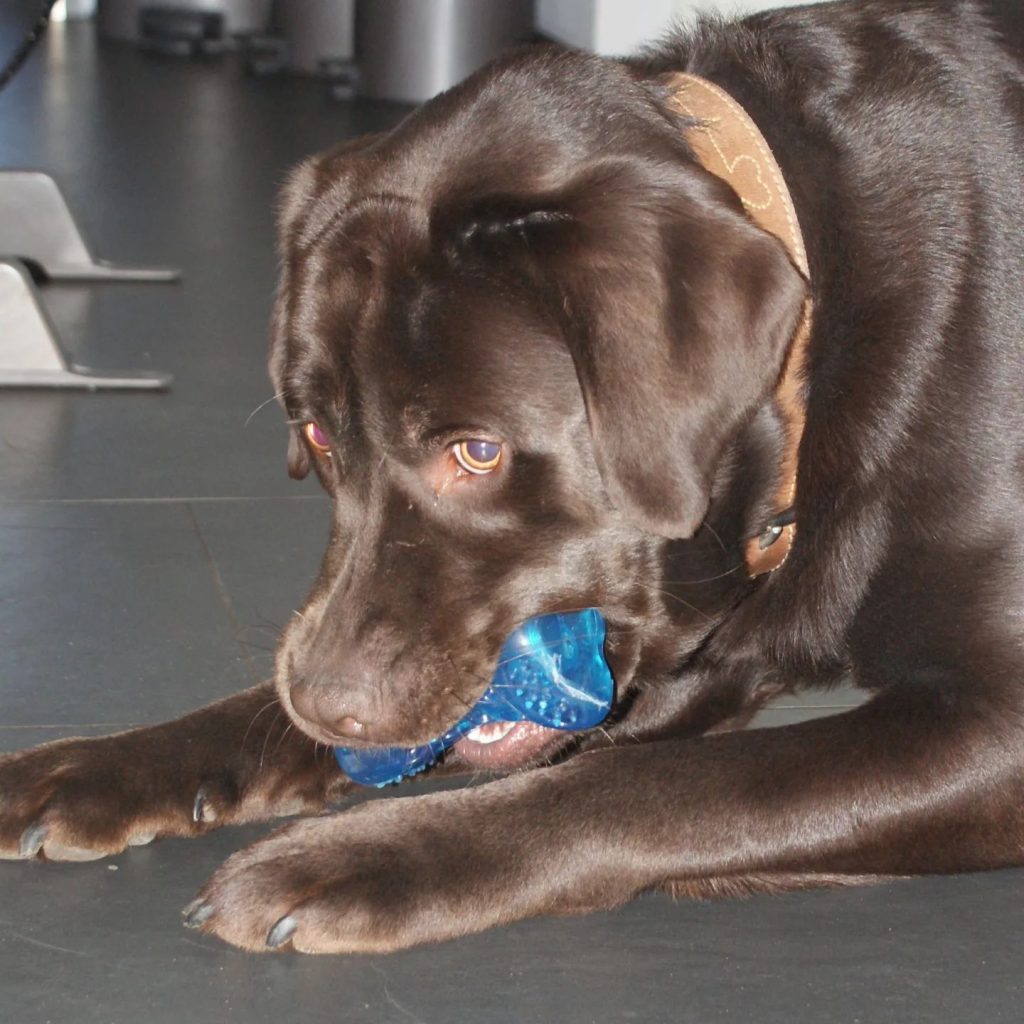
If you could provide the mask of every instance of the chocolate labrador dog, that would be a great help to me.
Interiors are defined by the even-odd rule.
[[[460,790],[378,801],[288,825],[226,861],[187,910],[188,923],[251,950],[382,951],[455,936],[533,915],[609,908],[654,887],[692,898],[1024,864],[1024,12],[1019,4],[960,0],[848,0],[696,26],[633,62],[544,47],[509,54],[417,111],[391,133],[353,141],[298,168],[285,189],[281,217],[283,273],[274,319],[271,370],[290,422],[289,472],[315,472],[333,500],[334,530],[317,584],[282,638],[274,681],[169,723],[106,738],[62,741],[0,760],[0,849],[6,857],[80,861],[167,835],[197,835],[219,825],[322,809],[351,791],[330,748],[419,744],[449,728],[485,689],[503,640],[518,623],[545,612],[594,607],[604,614],[617,700],[602,728],[573,735],[525,723],[485,727],[464,737],[434,771],[494,770],[505,777]],[[701,138],[734,116],[687,111],[691,86],[713,92],[770,150],[787,188],[806,254],[760,224],[757,203],[699,156]],[[772,694],[831,685],[850,677],[871,696],[849,713],[772,729],[742,728]],[[750,157],[723,155],[734,171]]]

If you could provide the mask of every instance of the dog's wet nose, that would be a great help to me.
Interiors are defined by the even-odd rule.
[[[345,716],[337,723],[336,728],[339,733],[349,738],[359,738],[365,731],[365,725],[351,716]]]
[[[346,695],[336,687],[328,687],[300,682],[292,685],[289,691],[292,705],[299,716],[312,724],[317,725],[339,739],[368,739],[369,709],[357,708],[351,695]]]

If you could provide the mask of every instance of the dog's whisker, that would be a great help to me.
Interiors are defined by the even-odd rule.
[[[272,759],[276,754],[284,740],[292,729],[294,728],[294,724],[290,719],[278,740],[271,754]]]
[[[378,472],[383,467],[388,455],[394,446],[396,438],[392,438],[392,440],[385,446],[380,459],[377,465]]]
[[[275,696],[256,712],[250,721],[243,736],[240,746],[240,751],[244,750],[245,744],[248,736],[258,718],[262,715],[270,708],[276,705],[281,708],[278,700]]]
[[[549,607],[546,611],[539,613],[540,616],[555,614],[570,614],[587,611],[597,607],[594,603],[582,604],[584,605],[566,607],[561,605],[554,605]],[[614,629],[618,632],[625,632],[641,628],[638,624],[630,623],[621,623],[617,622]]]
[[[723,552],[727,552],[727,548],[717,531],[714,528],[709,522],[706,521],[701,525],[708,530],[718,543]]]
[[[268,624],[253,623],[243,627],[242,632],[254,631],[258,631],[271,634],[277,636],[283,636],[284,630],[279,627]]]
[[[249,649],[261,651],[270,654],[274,654],[276,651],[276,646],[268,646],[250,641],[242,640],[240,637],[237,642],[242,646]]]
[[[546,650],[560,647],[565,644],[565,640],[561,638],[548,641],[546,641],[533,645],[530,651],[523,652],[500,660],[496,665],[496,669],[504,666],[535,655],[538,650]],[[575,638],[579,640],[592,640],[598,635],[594,633],[589,633],[581,636],[577,635]]]
[[[727,577],[744,568],[746,564],[745,562],[739,562],[731,568],[715,576],[698,579],[680,579],[676,580],[668,579],[663,579],[662,583],[666,585],[673,585],[684,586],[704,584],[717,581]]]
[[[284,712],[283,707],[278,704],[278,711],[267,730],[261,750],[259,762],[259,770],[263,769],[265,754],[270,737],[280,717]]]
[[[282,400],[284,396],[284,391],[274,394],[256,407],[248,416],[243,425],[243,429],[247,428],[249,424],[256,414],[268,405],[278,400]]]
[[[635,584],[646,590],[657,593],[674,600],[685,607],[695,612],[709,622],[715,621],[714,617],[705,612],[695,605],[681,597],[662,587],[651,585]]]
[[[468,710],[473,706],[467,701],[451,687],[444,687],[443,692],[453,697]],[[463,674],[461,669],[451,656],[446,652],[445,656],[455,671],[457,677]]]

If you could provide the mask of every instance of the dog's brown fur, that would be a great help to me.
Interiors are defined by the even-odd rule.
[[[190,908],[190,922],[240,945],[324,951],[387,950],[454,936],[533,914],[608,908],[654,886],[689,896],[859,883],[873,878],[1024,864],[1024,303],[1024,16],[1011,6],[970,0],[849,1],[703,25],[634,63],[539,47],[505,57],[415,113],[391,134],[354,141],[299,168],[284,192],[282,268],[270,369],[294,425],[288,464],[297,477],[314,467],[334,501],[335,529],[318,584],[281,643],[276,681],[172,724],[104,740],[69,741],[0,760],[0,850],[55,859],[113,852],[133,841],[323,805],[346,788],[323,743],[414,744],[444,731],[483,690],[504,636],[526,617],[594,605],[605,614],[618,703],[602,731],[553,740],[530,760],[538,768],[469,790],[380,802],[290,826],[228,860]],[[778,481],[780,434],[772,393],[808,285],[777,242],[750,223],[734,193],[696,164],[662,90],[666,71],[707,76],[740,100],[768,138],[790,185],[807,242],[814,309],[794,551],[780,571],[753,581],[744,572],[743,543],[764,529]],[[738,729],[769,695],[851,677],[873,696],[845,715],[769,730]],[[502,442],[497,471],[473,478],[452,469],[451,444],[471,436]],[[327,453],[309,449],[301,429],[314,420],[330,439]],[[302,729],[282,736],[276,701]]]

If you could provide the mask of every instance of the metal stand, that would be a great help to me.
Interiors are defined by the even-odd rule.
[[[130,372],[100,373],[72,365],[66,357],[53,324],[39,300],[33,279],[24,264],[17,260],[3,259],[0,263],[0,324],[3,330],[3,342],[0,346],[0,387],[34,388],[39,387],[53,388],[159,390],[170,386],[170,375]]]
[[[47,174],[35,171],[0,170],[0,254],[10,255],[37,265],[49,280],[56,281],[170,282],[179,279],[180,271],[169,268],[139,268],[119,267],[93,257],[56,182]]]

